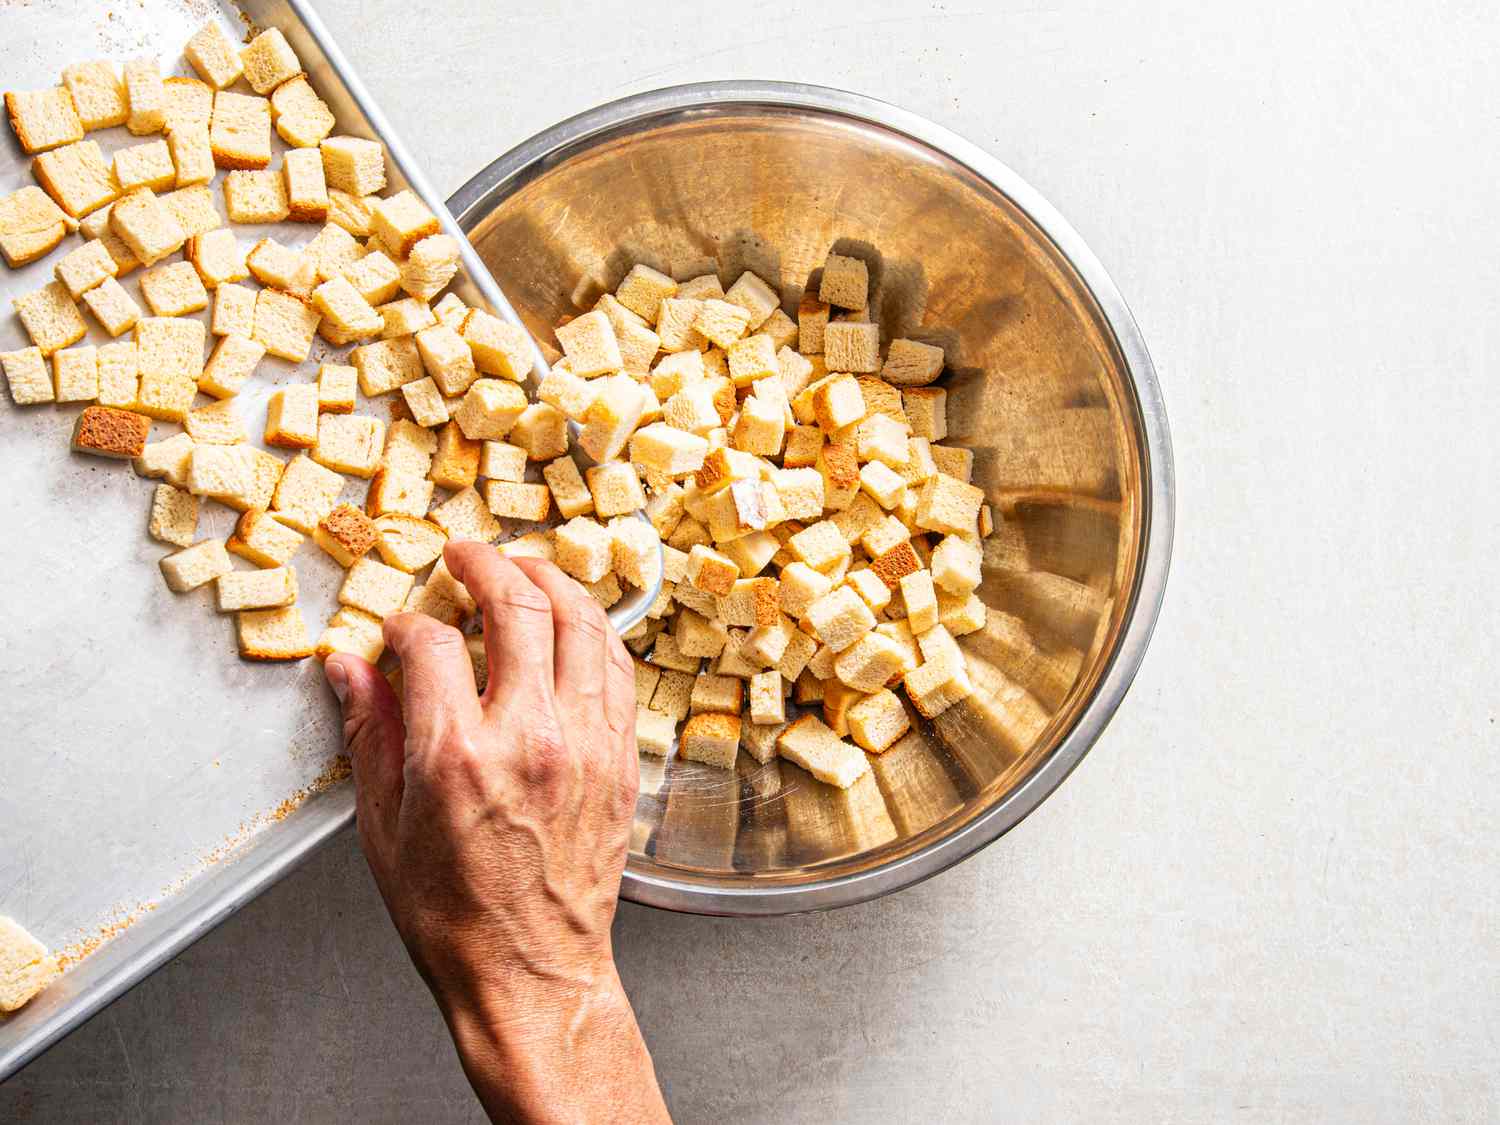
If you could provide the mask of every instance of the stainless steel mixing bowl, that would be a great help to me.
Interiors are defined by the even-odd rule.
[[[991,842],[1035,808],[1075,767],[1108,722],[1137,670],[1160,606],[1170,555],[1174,491],[1168,431],[1159,389],[1144,342],[1119,293],[1073,229],[1012,171],[961,138],[914,115],[862,96],[801,85],[737,82],[678,87],[623,99],[562,123],[497,159],[449,200],[451,209],[534,334],[548,342],[559,318],[588,308],[637,261],[685,278],[714,270],[727,285],[747,268],[781,287],[789,311],[831,248],[868,261],[882,335],[927,339],[947,349],[950,442],[974,451],[974,481],[986,490],[1000,526],[983,553],[987,626],[961,639],[977,691],[872,763],[873,771],[847,792],[823,785],[789,763],[757,764],[742,753],[736,772],[680,761],[642,758],[642,787],[623,895],[633,901],[684,911],[731,915],[771,914],[835,907],[879,896],[934,874]]]

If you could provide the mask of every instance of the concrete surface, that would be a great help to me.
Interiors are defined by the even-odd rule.
[[[1500,1117],[1500,966],[1494,600],[1497,379],[1496,55],[1500,21],[1490,4],[1333,3],[1269,8],[1187,3],[764,3],[752,9],[637,3],[490,5],[396,0],[323,0],[327,22],[442,190],[452,190],[490,157],[561,116],[648,86],[731,75],[819,80],[902,103],[986,145],[1044,192],[1084,234],[1134,306],[1165,382],[1180,479],[1179,539],[1165,615],[1136,687],[1096,750],[1054,798],[1002,842],[948,874],[889,900],[826,916],[743,924],[622,909],[617,948],[671,1104],[682,1122],[1251,1120],[1476,1121]],[[386,921],[351,839],[347,838],[0,1089],[0,1119],[28,1121],[479,1121],[440,1024]]]

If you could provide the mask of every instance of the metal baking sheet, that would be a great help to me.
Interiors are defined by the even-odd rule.
[[[67,443],[79,405],[16,408],[0,391],[0,573],[0,664],[5,731],[0,737],[0,907],[65,957],[66,975],[24,1010],[0,1022],[0,1080],[267,887],[353,818],[352,791],[340,768],[338,714],[316,662],[253,666],[237,657],[232,617],[215,613],[210,588],[179,596],[166,589],[156,564],[170,549],[145,535],[153,482],[138,477],[128,464],[72,455]],[[464,271],[453,287],[470,304],[484,303],[513,321],[515,315],[310,8],[299,0],[249,0],[237,6],[197,0],[35,0],[5,7],[6,89],[30,89],[58,83],[62,66],[74,61],[157,56],[164,74],[191,74],[181,47],[207,19],[218,19],[236,42],[253,29],[280,27],[338,120],[336,131],[384,141],[390,190],[410,188],[426,201],[464,248]],[[253,437],[264,424],[264,400],[274,387],[310,378],[320,361],[345,354],[319,340],[302,366],[268,358],[237,401]],[[308,543],[297,556],[301,610],[314,637],[333,608],[342,570]],[[72,235],[54,254],[20,270],[0,269],[6,315],[0,318],[0,351],[29,344],[8,302],[50,281],[57,256],[80,241]],[[6,193],[32,181],[27,158],[6,128],[0,146],[0,188]],[[237,513],[205,503],[199,536],[227,536]],[[295,245],[313,237],[317,224],[283,224],[266,232]],[[107,152],[137,141],[122,128],[90,133]],[[350,479],[343,499],[361,503],[365,482]],[[261,236],[255,228],[235,227],[243,243]],[[138,271],[123,282],[138,300]],[[93,322],[88,343],[108,342]],[[157,423],[154,441],[178,429]]]

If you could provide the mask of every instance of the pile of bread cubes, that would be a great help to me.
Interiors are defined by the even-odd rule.
[[[38,182],[0,200],[0,248],[13,267],[47,254],[75,229],[85,240],[56,261],[55,281],[14,303],[34,346],[0,356],[15,403],[85,402],[73,439],[77,451],[133,460],[140,475],[156,479],[148,533],[180,549],[160,560],[166,583],[180,593],[214,582],[220,611],[235,613],[242,656],[286,661],[347,651],[378,661],[383,618],[407,610],[463,627],[477,608],[440,557],[449,538],[499,542],[502,554],[550,558],[608,608],[631,588],[661,592],[625,641],[636,654],[639,749],[732,768],[741,746],[760,763],[782,755],[827,783],[848,787],[911,726],[907,706],[931,718],[973,691],[956,637],[983,626],[980,541],[994,526],[966,449],[948,446],[942,348],[906,338],[882,346],[865,261],[833,252],[791,317],[774,287],[748,271],[725,290],[715,274],[679,280],[639,263],[591,310],[556,327],[562,357],[528,395],[534,348],[523,330],[444,291],[459,269],[459,246],[413,192],[388,193],[380,143],[333,133],[335,121],[279,30],[264,31],[240,49],[212,22],[191,38],[184,53],[199,77],[161,78],[155,59],[68,66],[59,88],[5,95],[8,113]],[[317,334],[349,355],[271,394],[263,434],[266,446],[297,451],[289,460],[251,444],[235,402],[265,355],[303,363]],[[313,643],[300,614],[292,560],[307,537],[347,570],[336,612]],[[224,209],[231,223],[322,222],[313,239],[296,249],[265,237],[247,251],[220,217],[212,186],[219,168]],[[206,499],[242,512],[228,540],[197,538],[198,507]],[[84,131],[121,125],[150,140],[105,158]],[[390,421],[356,411],[358,400],[398,394]],[[79,302],[117,342],[88,347]],[[347,475],[369,480],[363,508],[339,501]],[[138,267],[145,313],[118,280]],[[291,146],[272,169],[272,128]],[[153,421],[182,427],[152,442]],[[470,637],[480,679],[483,647]]]

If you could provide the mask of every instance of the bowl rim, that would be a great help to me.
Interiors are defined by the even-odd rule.
[[[1030,775],[992,806],[941,839],[870,869],[797,884],[724,887],[625,868],[620,897],[632,902],[678,912],[737,917],[768,916],[832,909],[864,902],[919,883],[968,858],[1019,824],[1067,778],[1104,731],[1132,684],[1160,614],[1170,562],[1175,520],[1175,477],[1170,436],[1162,392],[1144,338],[1120,291],[1079,234],[1033,187],[997,158],[951,131],[909,111],[862,94],[808,84],[757,80],[726,80],[664,87],[620,98],[575,115],[523,141],[475,174],[447,200],[450,211],[466,235],[493,210],[493,200],[605,134],[685,111],[754,108],[805,110],[875,125],[920,143],[959,163],[1006,196],[1049,239],[1088,289],[1115,339],[1131,381],[1143,437],[1142,549],[1130,611],[1113,654],[1074,724]]]

